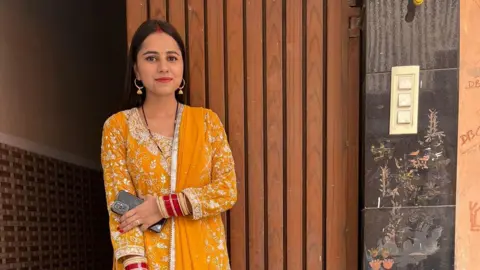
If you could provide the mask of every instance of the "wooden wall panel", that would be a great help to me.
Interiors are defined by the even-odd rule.
[[[249,269],[265,270],[266,266],[265,262],[267,238],[266,227],[266,187],[265,183],[266,179],[266,163],[265,159],[266,155],[266,134],[264,130],[266,116],[264,103],[266,93],[264,87],[264,67],[263,63],[264,55],[264,48],[262,40],[264,32],[263,27],[248,27],[245,29],[246,63],[246,90],[247,126],[246,124],[248,145],[247,150],[248,169],[247,174],[249,180],[248,191],[247,195],[249,199],[248,210],[248,239],[249,243],[248,247]],[[263,17],[264,9],[262,5],[262,1],[251,1],[246,7],[245,11],[246,15],[245,20],[249,22],[249,26],[263,24]]]
[[[266,33],[265,38],[266,53],[265,57],[266,87],[266,142],[267,146],[266,159],[266,166],[267,174],[266,185],[267,195],[266,199],[267,223],[267,259],[268,269],[282,269],[286,261],[284,257],[285,248],[284,233],[284,206],[285,202],[284,193],[284,175],[285,171],[284,156],[284,125],[283,120],[284,115],[283,98],[284,82],[282,49],[284,45],[282,41],[283,28],[282,21],[282,1],[266,1],[265,20],[265,29]]]
[[[325,27],[324,23],[325,19],[325,7],[320,1],[314,0],[307,0],[304,14],[303,23],[304,55],[303,63],[305,71],[303,82],[305,86],[305,107],[304,116],[306,120],[304,125],[305,141],[305,163],[304,167],[305,187],[305,198],[306,227],[305,232],[306,244],[306,261],[307,269],[312,270],[320,269],[324,266],[325,250],[325,236],[324,232],[325,228],[325,197],[324,193],[325,171],[325,137],[324,128],[325,124],[324,113],[326,109],[324,88],[325,84],[325,73],[324,68],[326,47],[323,36]]]
[[[345,138],[345,131],[346,121],[342,121],[347,117],[344,113],[344,101],[342,99],[346,86],[342,73],[342,62],[345,58],[344,49],[345,40],[341,38],[343,33],[339,30],[334,32],[329,29],[327,32],[327,55],[333,57],[327,57],[327,65],[326,67],[328,71],[326,81],[326,88],[330,90],[326,96],[326,104],[327,108],[326,119],[326,151],[329,157],[325,160],[326,164],[326,214],[328,217],[326,220],[326,241],[328,245],[325,258],[328,264],[334,264],[340,269],[348,269],[345,261],[346,247],[344,236],[345,231],[335,229],[339,227],[344,229],[346,226],[346,189],[344,165],[346,155]],[[327,13],[327,25],[342,25],[343,21],[340,15],[342,8],[342,2],[337,0],[327,0],[327,5],[329,9],[338,10],[338,13],[331,12]]]
[[[302,12],[302,5],[299,5],[298,0],[285,0],[286,18],[284,18],[285,25],[286,43],[284,46],[285,85],[284,90],[284,99],[286,120],[286,131],[284,140],[286,141],[285,161],[286,175],[285,190],[286,196],[285,200],[286,216],[287,221],[285,225],[286,236],[286,263],[287,269],[302,269],[304,264],[304,255],[305,245],[303,244],[304,238],[304,190],[305,180],[303,176],[304,165],[304,152],[303,145],[304,135],[303,128],[304,124],[303,119],[303,98],[304,90],[302,81],[303,77],[303,63]]]
[[[168,14],[167,7],[167,0],[149,0],[149,18],[153,18],[161,20],[167,20],[167,12]]]
[[[224,33],[225,29],[223,11],[224,7],[223,0],[209,0],[206,4],[206,10],[215,10],[217,9],[222,12],[206,12],[206,20],[207,22],[206,33],[208,44],[206,50],[208,67],[207,74],[208,87],[209,93],[207,102],[209,107],[218,114],[223,123],[226,123],[226,111],[225,76],[225,66]]]
[[[227,131],[236,162],[239,195],[237,204],[224,218],[227,230],[232,269],[345,269],[356,256],[348,253],[356,253],[357,235],[345,232],[358,226],[357,203],[347,203],[346,195],[355,193],[355,183],[348,191],[349,181],[355,181],[358,159],[358,139],[355,135],[358,119],[359,86],[355,84],[358,61],[354,43],[348,43],[348,22],[347,1],[319,0],[265,0],[261,1],[235,0],[150,0],[146,13],[139,12],[141,0],[127,0],[129,10],[128,27],[130,40],[133,26],[138,25],[142,14],[150,13],[150,17],[167,19],[178,29],[186,43],[188,53],[186,68],[190,88],[186,91],[189,105],[209,107],[219,115]],[[328,14],[325,7],[328,1],[331,6]],[[326,30],[327,18],[329,26],[328,37]],[[344,147],[352,142],[353,147]],[[357,124],[350,129],[349,124]]]
[[[148,18],[148,0],[126,0],[126,9],[127,23],[126,27],[127,33],[127,37],[128,49],[130,46],[131,40],[136,30],[140,25],[144,21]]]
[[[185,42],[187,42],[187,33],[186,24],[187,26],[186,8],[187,6],[184,0],[178,1],[173,1],[167,0],[168,2],[168,14],[167,12],[169,22],[174,25],[177,30],[180,34]],[[185,45],[188,46],[188,44]]]
[[[207,67],[205,63],[205,46],[204,11],[203,0],[188,0],[186,4],[188,5],[188,37],[186,42],[188,42],[187,49],[188,53],[189,85],[190,89],[187,89],[189,96],[190,104],[193,106],[206,106],[206,101],[208,94],[208,90],[206,87],[206,78],[205,73]]]
[[[359,87],[361,84],[359,66],[360,66],[361,42],[358,29],[350,31],[350,38],[348,39],[347,66],[347,72],[343,79],[347,82],[344,102],[345,114],[345,135],[346,141],[345,145],[347,153],[346,154],[344,170],[345,174],[346,203],[345,207],[346,209],[345,216],[346,220],[344,236],[346,249],[342,257],[346,258],[346,267],[358,264],[359,223],[354,221],[359,221],[359,192],[360,188],[359,173],[359,158],[353,154],[360,152],[360,142],[359,138],[360,128],[360,94]],[[353,19],[350,21],[354,24],[358,23],[358,20]]]
[[[225,54],[226,60],[227,95],[228,129],[228,135],[236,165],[238,198],[236,206],[231,211],[229,217],[229,237],[231,260],[231,264],[236,266],[239,269],[246,269],[248,264],[247,259],[247,239],[248,235],[246,223],[247,222],[246,211],[247,204],[246,197],[247,180],[245,170],[247,166],[245,158],[245,146],[247,142],[245,139],[245,115],[244,92],[245,94],[244,81],[243,38],[243,4],[241,0],[231,0],[225,2],[225,23],[226,30],[225,34],[226,48]],[[213,8],[210,12],[216,12]]]

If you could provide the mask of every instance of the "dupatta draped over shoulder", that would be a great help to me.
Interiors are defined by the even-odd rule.
[[[236,177],[233,158],[224,128],[218,116],[211,110],[180,105],[177,117],[181,123],[176,127],[174,139],[155,134],[152,139],[142,121],[137,108],[120,112],[108,118],[103,127],[101,159],[103,168],[112,244],[115,256],[113,269],[124,269],[119,261],[123,256],[134,255],[145,256],[148,261],[149,269],[189,270],[230,269],[224,226],[220,214],[232,208],[237,199]],[[193,214],[189,216],[169,218],[161,233],[149,231],[142,232],[138,227],[123,234],[117,231],[120,217],[111,211],[110,207],[120,190],[125,190],[138,196],[152,195],[159,196],[182,192],[189,200],[192,206]],[[168,153],[167,157],[163,159],[155,143],[161,148],[163,153]]]

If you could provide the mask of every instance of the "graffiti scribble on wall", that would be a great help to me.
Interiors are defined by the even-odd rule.
[[[377,241],[377,246],[369,249],[366,253],[369,267],[374,270],[391,269],[394,265],[398,267],[404,267],[410,264],[416,264],[440,250],[438,241],[444,228],[435,222],[436,217],[420,207],[427,205],[443,194],[443,190],[449,190],[444,188],[451,180],[447,170],[450,160],[445,156],[444,141],[445,133],[440,129],[437,110],[430,109],[428,114],[429,124],[425,131],[421,140],[405,153],[397,153],[393,144],[388,140],[384,140],[376,146],[372,145],[371,150],[374,160],[378,165],[378,187],[380,194],[378,201],[378,207],[390,207],[390,218],[383,228],[382,232],[383,236]]]
[[[480,210],[480,205],[479,207],[478,202],[471,202],[469,203],[470,217],[471,231],[476,231],[474,232],[480,231],[480,218],[479,214]]]

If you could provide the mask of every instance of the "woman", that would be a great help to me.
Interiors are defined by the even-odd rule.
[[[222,123],[213,111],[203,108],[196,108],[184,105],[179,101],[187,83],[185,79],[185,47],[178,32],[167,22],[149,19],[140,26],[133,37],[129,53],[126,87],[126,107],[106,120],[103,129],[101,159],[104,172],[105,189],[109,210],[111,237],[115,257],[113,269],[230,269],[225,236],[221,215],[235,204],[237,198],[236,179],[232,155]],[[111,211],[110,206],[122,189],[145,200],[142,204],[120,216]],[[148,228],[164,218],[168,220],[158,234]]]

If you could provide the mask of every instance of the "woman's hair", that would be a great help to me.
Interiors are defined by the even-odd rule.
[[[140,106],[144,103],[147,91],[143,91],[141,95],[136,94],[137,90],[134,84],[134,80],[136,77],[134,67],[137,61],[137,55],[145,39],[151,34],[159,30],[169,35],[176,41],[181,52],[184,65],[183,78],[185,82],[184,91],[189,89],[188,88],[186,57],[185,45],[180,35],[174,27],[168,22],[160,20],[148,20],[140,25],[133,36],[130,46],[127,61],[127,67],[125,79],[124,99],[122,106],[123,110],[129,109]],[[185,103],[185,99],[184,95],[179,95],[177,90],[175,96],[178,102]],[[139,82],[139,86],[141,86]]]

